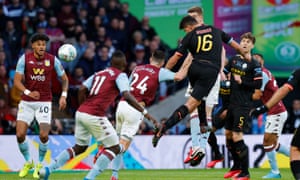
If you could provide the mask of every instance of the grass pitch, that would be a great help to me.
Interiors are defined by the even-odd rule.
[[[176,169],[172,170],[121,170],[119,173],[119,179],[122,180],[224,180],[223,175],[229,169]],[[86,171],[57,171],[52,173],[49,180],[82,180],[88,172]],[[18,179],[27,180],[33,180],[32,173],[28,174],[25,178],[19,178],[18,173],[14,172],[14,173],[10,172],[8,173],[4,172],[0,172],[0,180],[14,180]],[[250,170],[251,180],[261,180],[261,177],[265,175],[269,172],[269,169],[261,169],[255,168]],[[280,169],[282,177],[280,180],[292,180],[294,179],[290,169]],[[96,179],[98,180],[102,179],[103,180],[110,180],[111,170],[106,170],[103,174],[99,175]]]

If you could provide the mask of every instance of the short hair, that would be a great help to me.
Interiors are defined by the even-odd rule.
[[[165,58],[165,53],[163,51],[159,50],[155,50],[152,54],[152,56],[151,56],[153,60],[154,61],[158,63],[164,62]]]
[[[255,36],[250,32],[245,32],[247,33],[242,34],[240,38],[241,40],[244,39],[250,39],[254,45],[256,41],[256,40]]]
[[[119,69],[126,68],[124,67],[126,64],[126,58],[125,54],[121,51],[120,50],[116,50],[112,55],[111,60],[111,66],[114,67],[118,68]]]
[[[179,29],[183,29],[189,25],[196,25],[197,23],[196,19],[191,16],[188,15],[188,16],[183,17],[181,21],[180,20]]]
[[[49,41],[49,37],[45,34],[41,33],[36,33],[32,35],[30,42],[33,43],[39,40],[45,41],[48,42]]]
[[[203,9],[201,7],[197,6],[192,6],[194,7],[189,8],[187,12],[190,13],[194,13],[195,12],[200,15],[203,15]]]
[[[254,55],[260,56],[263,60],[264,59],[263,55],[260,53],[255,53],[251,55],[255,56]]]

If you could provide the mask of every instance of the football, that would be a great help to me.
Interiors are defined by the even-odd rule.
[[[77,54],[76,49],[72,44],[64,44],[59,48],[58,53],[58,58],[61,60],[68,62],[73,61],[76,57]]]

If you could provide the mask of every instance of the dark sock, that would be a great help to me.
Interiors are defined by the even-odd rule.
[[[300,160],[294,160],[296,161],[291,161],[290,164],[291,170],[295,179],[296,180],[300,180]]]
[[[180,106],[177,110],[176,109],[173,113],[165,123],[165,125],[162,133],[164,133],[164,132],[172,127],[185,117],[189,112],[187,107],[184,105]]]
[[[214,152],[215,155],[215,160],[216,158],[216,157],[220,157],[221,155],[220,150],[219,152],[219,147],[217,143],[217,139],[215,133],[211,132],[208,139],[208,142],[211,147],[213,152]]]
[[[245,141],[241,140],[239,141],[234,143],[236,154],[238,155],[239,161],[241,164],[242,172],[246,174],[248,173],[249,175],[248,167],[249,169],[249,155],[248,146],[243,142]]]
[[[234,144],[233,140],[226,140],[226,145],[228,150],[231,154],[233,161],[234,162],[232,167],[231,170],[239,170],[241,169],[240,165],[241,166],[238,155],[235,150]]]

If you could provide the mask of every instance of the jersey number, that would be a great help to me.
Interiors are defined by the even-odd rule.
[[[202,37],[203,36],[198,36],[198,40],[196,52],[199,53],[200,49],[202,51],[210,51],[212,48],[213,43],[212,39],[212,35],[211,34],[207,34],[205,35]]]
[[[149,76],[145,76],[137,85],[136,88],[140,90],[140,94],[144,94],[147,89],[147,84],[146,82],[149,78]],[[131,85],[130,84],[131,88],[131,91],[135,90],[134,89],[134,84],[137,83],[138,79],[139,81],[139,75],[135,73],[133,75],[133,79]]]
[[[106,78],[106,76],[95,76],[95,79],[92,87],[90,93],[90,95],[94,95],[98,94],[101,87]]]

